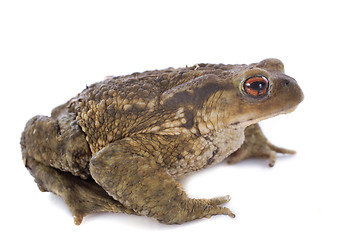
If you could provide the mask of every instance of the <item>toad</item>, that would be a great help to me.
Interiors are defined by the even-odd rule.
[[[24,163],[34,178],[40,190],[52,192],[62,197],[73,215],[75,224],[80,224],[85,215],[96,212],[119,212],[147,216],[166,224],[179,224],[196,219],[218,215],[236,216],[227,208],[220,206],[230,200],[229,196],[206,199],[190,199],[177,180],[187,175],[227,159],[229,163],[236,163],[246,158],[259,157],[270,159],[270,166],[274,165],[277,153],[293,155],[294,151],[277,147],[270,143],[263,134],[257,122],[281,114],[291,112],[303,99],[303,93],[295,80],[284,74],[284,64],[278,59],[267,59],[257,63],[246,65],[200,64],[190,67],[150,71],[117,77],[109,77],[103,81],[90,85],[76,96],[53,110],[50,117],[44,116],[35,116],[27,122],[21,137],[21,146]]]

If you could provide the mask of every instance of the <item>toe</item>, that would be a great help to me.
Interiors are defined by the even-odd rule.
[[[271,143],[268,143],[269,148],[277,153],[286,154],[296,154],[296,151],[294,150],[287,149],[279,147],[276,146]]]
[[[74,224],[78,226],[79,225],[82,223],[83,217],[84,216],[80,215],[76,214],[78,215],[73,215],[74,223]]]
[[[230,197],[229,195],[225,195],[227,196],[218,197],[210,199],[208,201],[209,204],[215,206],[223,204],[229,202],[231,198]]]

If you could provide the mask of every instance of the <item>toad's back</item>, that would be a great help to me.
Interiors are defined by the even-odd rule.
[[[95,153],[112,142],[119,139],[130,136],[135,133],[144,132],[148,132],[156,128],[164,122],[170,120],[180,106],[177,102],[182,102],[174,99],[175,103],[170,107],[164,107],[161,103],[162,94],[181,84],[189,81],[206,74],[214,74],[218,76],[222,79],[226,79],[237,65],[228,65],[201,64],[188,68],[175,69],[171,68],[159,71],[150,71],[142,73],[135,73],[131,75],[119,77],[113,77],[87,87],[84,91],[70,101],[67,105],[70,106],[70,111],[77,114],[77,120],[83,131],[86,135],[86,139],[90,146],[91,151]]]

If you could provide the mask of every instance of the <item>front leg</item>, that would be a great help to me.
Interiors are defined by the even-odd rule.
[[[278,147],[269,142],[262,132],[262,131],[258,123],[248,126],[245,130],[245,139],[240,149],[235,152],[229,157],[228,162],[231,164],[236,163],[248,158],[258,158],[256,157],[265,158],[270,158],[269,166],[272,167],[275,165],[277,153],[288,154],[293,154],[297,153],[293,150],[290,150]]]
[[[163,168],[157,164],[152,154],[148,153],[144,145],[144,139],[134,137],[132,138],[126,138],[111,144],[95,154],[91,160],[90,167],[91,174],[95,181],[107,191],[112,197],[120,202],[126,207],[133,210],[137,213],[154,218],[163,223],[170,224],[178,224],[195,219],[221,214],[233,217],[235,216],[228,208],[217,206],[229,201],[229,196],[211,199],[189,199],[178,182]]]

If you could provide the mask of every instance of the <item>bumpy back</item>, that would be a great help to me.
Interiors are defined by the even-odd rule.
[[[165,109],[160,106],[160,98],[162,93],[178,85],[182,84],[205,74],[214,74],[218,75],[222,78],[226,78],[229,73],[226,71],[231,69],[232,65],[199,64],[191,67],[176,69],[169,68],[164,70],[150,71],[142,73],[134,73],[128,76],[114,77],[92,85],[88,87],[81,93],[69,102],[70,109],[76,113],[79,124],[86,135],[87,140],[93,153],[97,152],[111,142],[134,134],[148,128],[159,125],[160,119],[166,119],[169,109]]]

